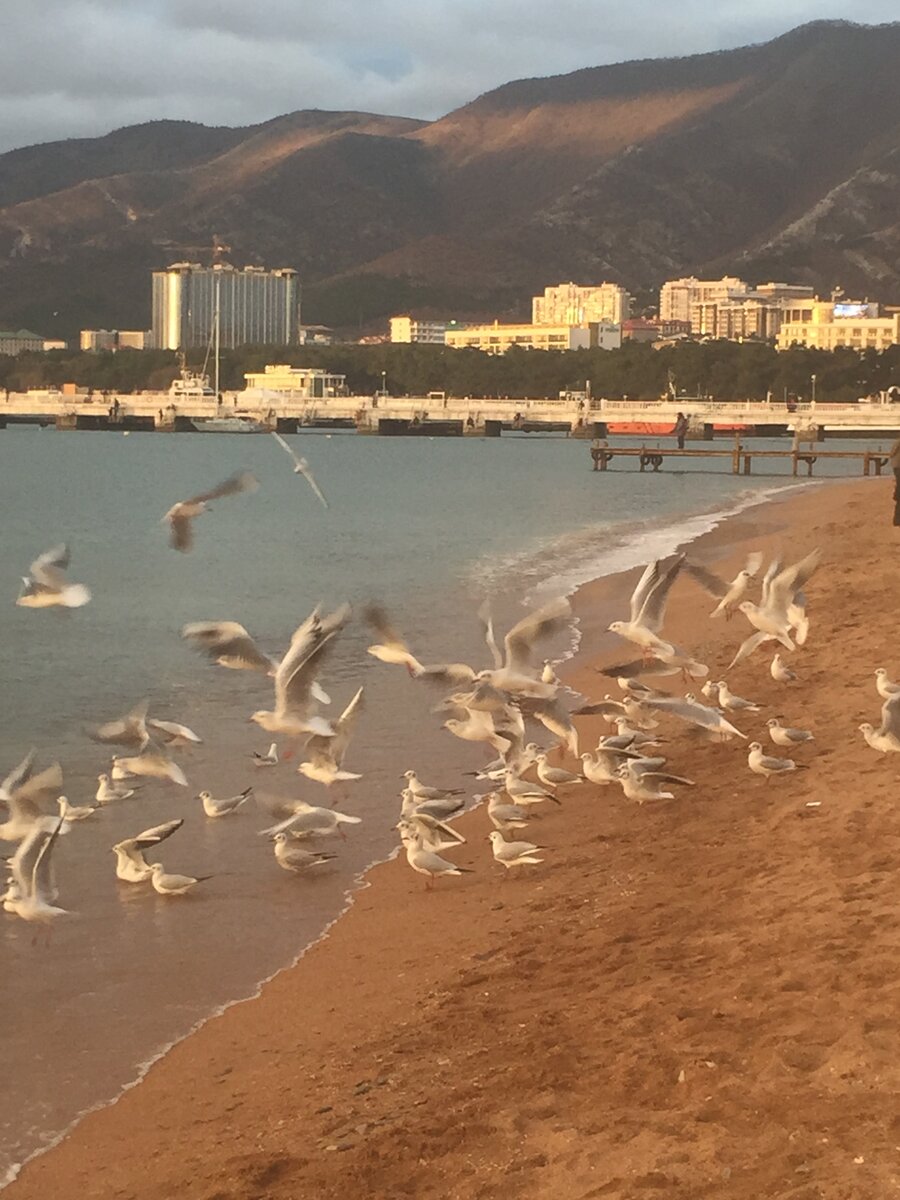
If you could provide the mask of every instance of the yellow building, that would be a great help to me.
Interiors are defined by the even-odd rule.
[[[320,369],[294,367],[284,364],[266,365],[263,372],[251,372],[244,375],[247,390],[258,393],[258,398],[265,398],[265,394],[271,394],[273,398],[301,400],[345,396],[347,392],[345,375],[332,374]]]
[[[785,320],[778,334],[777,348],[781,350],[797,345],[827,350],[842,348],[883,350],[900,342],[900,313],[882,317],[878,315],[878,305],[863,303],[841,303],[818,301],[799,307],[788,315],[797,319]]]
[[[497,322],[488,325],[474,326],[459,330],[447,330],[446,345],[455,348],[473,348],[494,354],[502,354],[513,347],[536,350],[568,350],[592,348],[615,349],[621,345],[621,326],[600,322],[581,325],[565,325],[501,324]]]

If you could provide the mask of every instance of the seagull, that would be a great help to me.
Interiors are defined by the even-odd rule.
[[[417,808],[401,818],[396,827],[402,833],[406,831],[419,838],[425,847],[439,853],[442,849],[450,849],[466,843],[466,838],[451,826],[437,817],[429,814]]]
[[[757,551],[748,556],[745,566],[730,583],[724,581],[713,572],[698,564],[686,562],[683,567],[699,584],[719,602],[709,615],[713,618],[723,615],[730,620],[739,602],[744,596],[751,581],[758,572],[762,563],[763,555]]]
[[[647,700],[644,704],[658,712],[669,714],[688,723],[694,724],[725,737],[735,735],[743,738],[747,736],[727,721],[718,710],[699,703],[693,693],[687,693],[683,698],[677,697],[653,698]]]
[[[749,745],[748,765],[753,772],[765,776],[767,782],[771,777],[785,774],[797,770],[804,770],[808,768],[803,764],[799,764],[789,759],[783,759],[766,755],[763,751],[762,745],[758,742],[754,742]]]
[[[555,788],[561,784],[572,784],[584,782],[584,776],[549,764],[545,753],[537,757],[537,774],[540,781],[549,787]]]
[[[662,783],[675,783],[687,786],[694,786],[693,782],[685,778],[653,769],[660,760],[639,760],[635,762],[624,762],[617,770],[616,775],[626,797],[641,804],[648,800],[675,799],[674,793],[662,790]],[[647,764],[645,770],[641,766],[641,762]]]
[[[579,751],[577,731],[569,713],[558,698],[551,699],[539,698],[524,695],[516,698],[515,704],[523,715],[539,722],[559,739],[559,746],[566,749],[572,756],[577,756]]]
[[[111,777],[115,782],[134,776],[168,780],[180,786],[188,786],[187,780],[181,767],[151,743],[140,755],[127,757],[115,757],[112,761]]]
[[[151,877],[152,867],[144,860],[144,852],[160,844],[180,828],[184,822],[183,818],[178,818],[148,829],[131,838],[126,839],[111,847],[117,858],[116,874],[119,879],[128,882],[143,882]]]
[[[364,688],[360,687],[335,723],[333,734],[313,734],[306,743],[305,750],[309,760],[300,763],[298,771],[307,777],[328,786],[334,783],[359,779],[362,775],[343,770],[343,762],[352,734],[354,723],[361,709]]]
[[[162,519],[170,524],[170,545],[175,549],[182,552],[189,552],[193,546],[193,533],[192,520],[207,511],[209,501],[245,492],[255,491],[259,485],[255,477],[250,472],[241,472],[230,477],[212,489],[186,500],[178,502],[172,506]]]
[[[876,689],[878,693],[885,701],[900,693],[900,684],[890,681],[886,669],[882,668],[875,669],[876,685]]]
[[[526,615],[509,630],[504,639],[504,655],[499,649],[494,638],[492,622],[487,607],[483,606],[479,614],[485,629],[485,639],[493,657],[494,669],[482,672],[479,676],[501,691],[553,700],[558,692],[558,685],[541,679],[538,672],[531,666],[531,657],[537,642],[564,630],[569,626],[572,616],[571,604],[567,598],[561,597]]]
[[[718,706],[729,712],[747,711],[755,713],[761,711],[760,706],[753,702],[732,694],[725,681],[718,681]]]
[[[297,455],[283,437],[273,430],[271,435],[292,459],[294,463],[294,473],[302,475],[326,510],[329,506],[327,501],[314,477],[306,459]]]
[[[367,653],[382,662],[390,664],[405,666],[411,675],[421,674],[424,669],[419,661],[411,652],[405,640],[391,623],[385,610],[375,604],[366,606],[363,613],[364,619],[374,630],[381,640],[367,648]]]
[[[157,893],[164,896],[183,895],[191,891],[197,884],[212,878],[212,875],[194,877],[177,874],[167,873],[162,863],[151,864],[151,882],[154,889]]]
[[[507,842],[499,830],[494,830],[488,834],[488,838],[491,843],[494,860],[503,866],[508,870],[518,866],[543,863],[544,859],[535,856],[546,849],[535,844],[523,841]]]
[[[23,587],[16,601],[17,606],[35,608],[58,607],[73,608],[82,607],[91,600],[91,592],[85,585],[68,583],[65,573],[69,565],[70,553],[68,545],[62,544],[42,554],[30,565],[28,577],[23,577]]]
[[[424,785],[418,778],[417,773],[413,770],[407,770],[402,777],[407,780],[407,789],[411,792],[417,803],[425,801],[441,800],[463,794],[462,789],[443,789]]]
[[[102,805],[118,800],[123,800],[135,795],[135,790],[111,780],[109,774],[103,773],[97,776],[99,786],[95,795],[95,800]]]
[[[443,821],[462,813],[466,806],[466,800],[455,795],[435,798],[430,800],[420,800],[408,789],[404,789],[402,793],[401,816],[408,819],[413,815],[423,814]]]
[[[121,745],[141,752],[150,741],[147,725],[149,702],[145,700],[136,706],[123,717],[107,722],[88,731],[91,739],[99,743]]]
[[[60,796],[57,801],[60,814],[64,821],[70,823],[76,821],[83,820],[94,814],[98,809],[94,806],[71,806],[66,796]]]
[[[58,917],[67,915],[67,911],[55,905],[56,891],[53,880],[51,857],[53,849],[64,824],[63,818],[59,817],[52,828],[37,826],[23,839],[11,863],[11,869],[17,895],[11,901],[7,901],[13,913],[23,919],[48,924]]]
[[[900,691],[885,700],[881,710],[881,723],[877,731],[868,723],[863,723],[859,727],[870,747],[882,753],[895,752],[900,752]]]
[[[341,828],[343,824],[361,824],[361,818],[343,813],[337,810],[312,806],[301,800],[289,802],[290,814],[281,822],[260,832],[260,836],[273,836],[281,832],[304,836],[327,835],[336,833],[343,838],[345,836]]]
[[[458,876],[464,873],[471,873],[471,868],[460,867],[427,848],[418,836],[407,833],[400,836],[406,851],[407,861],[413,870],[426,876],[426,890],[432,890],[435,879],[447,875]]]
[[[819,565],[822,551],[816,549],[799,562],[782,569],[778,558],[770,564],[763,581],[762,605],[757,605],[750,601],[742,601],[738,606],[758,632],[743,644],[738,653],[744,657],[764,641],[774,639],[789,650],[795,650],[795,645],[790,636],[792,625],[789,610],[797,594]],[[755,645],[750,646],[756,637]]]
[[[776,682],[787,683],[796,681],[798,677],[796,673],[787,666],[782,659],[780,654],[776,652],[770,667],[770,673],[772,677]]]
[[[651,654],[661,657],[675,654],[675,647],[657,636],[662,627],[669,593],[685,560],[681,554],[664,570],[661,559],[649,564],[643,573],[632,595],[630,603],[630,616],[628,622],[614,621],[608,626],[609,630],[641,647],[649,658]]]
[[[247,788],[241,794],[228,798],[216,800],[208,791],[202,791],[198,797],[202,803],[205,814],[211,818],[218,818],[227,816],[232,814],[252,796],[253,788]]]
[[[252,637],[242,624],[232,621],[208,621],[185,624],[181,631],[182,638],[190,641],[217,665],[230,669],[255,671],[267,675],[274,675],[277,665],[274,660],[260,651]]]
[[[272,742],[267,753],[264,754],[254,751],[252,755],[255,767],[266,767],[278,765],[279,757],[277,750],[277,743]]]
[[[313,714],[315,678],[332,646],[333,639],[350,616],[350,606],[345,604],[327,616],[321,617],[317,609],[294,631],[290,646],[276,669],[274,680],[275,706],[273,711],[259,710],[249,718],[269,732],[298,736],[305,733],[322,734],[330,738],[336,732],[330,724]]]
[[[511,800],[515,803],[525,805],[533,805],[549,800],[558,805],[562,804],[557,796],[536,784],[520,779],[513,770],[508,769],[504,777],[504,789]]]
[[[795,728],[786,727],[781,722],[780,718],[771,718],[766,722],[771,740],[777,745],[784,747],[790,747],[814,740],[814,736],[811,732]]]
[[[314,866],[318,866],[332,860],[337,856],[332,853],[315,851],[310,851],[291,843],[292,839],[283,831],[274,836],[274,855],[278,865],[286,871],[299,874]]]
[[[489,818],[494,827],[501,832],[507,832],[513,829],[526,827],[527,823],[536,815],[525,806],[503,802],[498,792],[490,792],[487,797],[487,809]]]
[[[35,754],[33,749],[20,764],[9,773],[0,785],[0,803],[4,803],[8,811],[8,820],[0,826],[0,840],[19,841],[31,834],[35,828],[53,831],[59,819],[44,812],[41,804],[57,799],[62,790],[63,778],[61,767],[56,762],[35,776],[33,769]]]

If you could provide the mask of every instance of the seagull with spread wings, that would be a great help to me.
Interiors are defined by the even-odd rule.
[[[144,852],[154,848],[169,837],[184,824],[183,818],[178,818],[145,830],[131,838],[125,839],[111,847],[117,858],[116,869],[116,877],[126,882],[143,882],[150,879],[153,870],[144,857]]]
[[[345,604],[328,616],[320,616],[317,608],[295,631],[289,648],[276,669],[274,678],[275,706],[272,711],[258,710],[249,718],[269,732],[298,736],[304,734],[320,734],[329,738],[335,734],[334,726],[312,713],[317,696],[314,688],[316,678],[337,634],[350,616],[350,606]]]
[[[609,630],[641,647],[647,657],[654,656],[665,659],[676,654],[676,648],[658,636],[663,626],[668,596],[684,562],[684,555],[675,558],[668,567],[663,567],[663,560],[658,560],[648,565],[638,582],[630,600],[630,615],[628,621],[614,621],[608,626]]]
[[[297,455],[283,437],[273,430],[272,436],[291,458],[294,464],[294,473],[302,475],[324,508],[329,508],[328,503],[317,482],[314,477],[306,459]]]
[[[91,591],[83,584],[70,584],[65,576],[71,558],[68,545],[61,544],[39,556],[29,567],[29,575],[22,580],[23,587],[16,601],[17,606],[35,608],[57,607],[74,608],[87,604],[91,598]]]
[[[193,520],[208,510],[209,501],[245,492],[255,491],[259,485],[255,477],[249,472],[240,472],[230,477],[215,487],[186,500],[178,502],[170,508],[162,520],[170,525],[170,545],[175,549],[182,552],[189,552],[193,547]]]

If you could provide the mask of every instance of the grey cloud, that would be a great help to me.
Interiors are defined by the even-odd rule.
[[[653,2],[631,7],[602,0],[455,0],[328,0],[315,6],[291,0],[33,0],[5,12],[0,51],[0,149],[53,139],[102,133],[126,124],[165,117],[198,120],[210,124],[251,124],[299,108],[353,109],[434,118],[511,79],[549,75],[621,60],[714,50],[767,39],[809,19],[844,17],[847,6],[838,0],[797,0],[788,7],[774,0],[740,0]],[[852,17],[876,24],[897,17],[896,0],[862,0]]]

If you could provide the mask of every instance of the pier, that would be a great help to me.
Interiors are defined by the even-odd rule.
[[[791,460],[793,477],[799,475],[801,463],[805,467],[807,477],[813,477],[815,464],[820,460],[844,460],[860,464],[864,477],[873,474],[879,477],[888,461],[888,455],[878,450],[850,451],[835,451],[816,448],[796,447],[790,450],[763,448],[746,448],[738,439],[732,449],[657,447],[622,447],[603,445],[591,447],[594,471],[606,471],[616,457],[636,459],[640,473],[649,469],[657,473],[665,463],[687,458],[730,459],[732,474],[751,475],[753,460]]]

